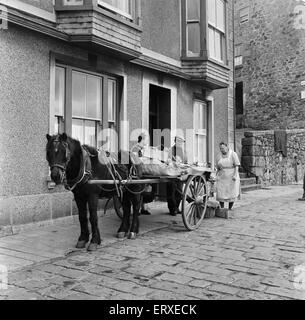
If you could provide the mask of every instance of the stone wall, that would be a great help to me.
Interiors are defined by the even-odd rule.
[[[242,141],[242,165],[246,171],[257,177],[259,183],[261,183],[265,186],[272,185],[281,185],[297,183],[303,180],[305,165],[305,129],[301,130],[287,130],[287,157],[283,156],[282,152],[276,152],[274,146],[274,131],[261,131],[245,132],[245,137]]]
[[[235,0],[235,46],[240,46],[243,59],[243,65],[236,67],[236,82],[243,82],[244,102],[244,108],[243,119],[239,119],[243,126],[254,130],[295,129],[305,128],[305,116],[304,101],[301,97],[301,92],[305,90],[305,67],[304,63],[305,55],[305,29],[298,27],[298,23],[305,11],[305,5],[302,1],[290,0]],[[242,23],[239,16],[240,9],[249,7],[249,21]]]

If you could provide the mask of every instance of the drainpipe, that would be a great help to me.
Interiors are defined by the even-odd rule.
[[[233,109],[234,135],[234,149],[236,152],[236,104],[235,81],[235,5],[234,1],[232,1],[232,5],[233,23],[233,64]],[[240,160],[241,162],[241,159]]]

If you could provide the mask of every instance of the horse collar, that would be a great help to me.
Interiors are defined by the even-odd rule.
[[[78,186],[80,186],[88,182],[88,180],[92,178],[91,163],[90,156],[87,151],[82,145],[81,150],[81,161],[80,170],[78,175],[75,179],[69,180],[68,177],[66,183],[65,188],[71,191],[72,191]]]

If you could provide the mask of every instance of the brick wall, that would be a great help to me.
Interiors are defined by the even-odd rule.
[[[305,89],[301,82],[305,80],[305,29],[296,29],[296,23],[300,18],[299,12],[302,5],[297,0],[235,0],[235,45],[242,44],[243,66],[236,68],[236,82],[244,81],[244,113],[243,126],[257,130],[264,130],[282,128],[305,128],[305,100],[301,100],[301,91]],[[249,22],[240,23],[239,15],[240,9],[249,6]]]
[[[287,130],[287,157],[283,156],[282,152],[275,151],[274,144],[274,131],[263,131],[245,132],[245,137],[242,141],[242,166],[250,173],[256,176],[263,185],[279,185],[290,184],[302,181],[305,167],[305,129],[301,130]]]

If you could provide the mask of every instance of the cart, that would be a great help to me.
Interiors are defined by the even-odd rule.
[[[184,225],[187,230],[192,231],[198,228],[205,216],[207,204],[211,189],[211,185],[210,176],[212,172],[211,168],[198,167],[193,170],[191,174],[172,177],[167,176],[165,177],[152,177],[146,176],[140,179],[124,180],[119,181],[117,180],[91,180],[87,183],[95,185],[116,185],[126,186],[136,184],[140,184],[144,186],[148,184],[154,184],[167,183],[175,181],[180,181],[183,183],[182,204],[182,218]],[[118,196],[114,196],[113,199],[114,208],[118,216],[122,219],[123,215],[121,205],[121,201]]]

